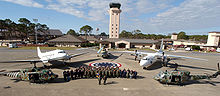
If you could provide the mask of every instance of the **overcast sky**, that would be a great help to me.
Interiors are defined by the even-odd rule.
[[[30,20],[37,18],[39,21],[39,23],[47,24],[51,29],[60,29],[65,34],[70,28],[79,31],[80,27],[86,25],[90,25],[95,29],[98,28],[100,29],[98,33],[103,32],[108,33],[109,13],[108,15],[109,3],[112,2],[117,2],[121,3],[121,11],[122,9],[121,18],[120,31],[124,30],[131,31],[136,29],[140,29],[143,33],[148,34],[164,34],[166,35],[170,33],[184,31],[188,34],[203,34],[207,35],[211,31],[220,31],[220,0],[0,0],[0,19],[10,19],[17,22],[18,18],[26,18]],[[92,32],[97,33],[95,30]]]

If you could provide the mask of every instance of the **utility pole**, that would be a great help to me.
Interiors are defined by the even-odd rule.
[[[35,41],[36,39],[35,43],[38,44],[37,39],[37,25],[38,19],[33,19],[33,20],[35,23]]]

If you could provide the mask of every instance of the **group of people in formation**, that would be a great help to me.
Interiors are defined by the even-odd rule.
[[[137,72],[134,70],[126,69],[128,70],[124,69],[122,70],[118,68],[120,67],[116,67],[110,66],[112,67],[107,66],[103,67],[96,67],[86,66],[83,66],[79,67],[74,70],[68,70],[63,72],[64,80],[66,81],[70,81],[72,78],[72,80],[76,79],[85,78],[97,78],[99,80],[99,84],[101,84],[101,80],[103,79],[104,80],[104,84],[106,84],[107,77],[108,78],[128,78],[132,79],[132,78],[136,79],[137,77]]]

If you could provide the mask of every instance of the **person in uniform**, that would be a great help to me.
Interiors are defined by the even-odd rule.
[[[64,79],[64,81],[67,81],[66,73],[65,69],[63,73]]]
[[[70,81],[70,74],[69,70],[66,72],[67,76],[67,81]]]
[[[134,71],[134,79],[138,78],[137,77],[137,73],[138,72]]]
[[[102,78],[98,72],[96,75],[96,76],[98,80],[99,84],[100,86],[101,84],[101,80]]]
[[[136,49],[135,52],[135,62],[137,60],[138,54]]]
[[[78,75],[79,77],[79,72],[77,68],[75,71],[75,79],[79,78]]]
[[[108,78],[113,78],[111,77],[112,73],[111,75],[111,69],[109,69],[108,72]]]
[[[74,76],[73,78],[74,74],[74,73],[72,69],[71,69],[70,73],[72,81],[74,78]]]
[[[103,76],[104,84],[105,85],[106,85],[107,77],[106,75]]]
[[[119,69],[116,69],[116,77],[119,78],[119,73],[120,75],[119,70]]]

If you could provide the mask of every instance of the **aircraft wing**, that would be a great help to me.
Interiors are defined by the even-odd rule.
[[[70,58],[76,57],[82,55],[87,54],[85,53],[90,53],[88,52],[84,52],[82,53],[71,55],[70,54]]]
[[[199,60],[208,61],[207,59],[198,58],[190,57],[183,56],[171,55],[165,55],[168,57],[180,58],[191,59]]]
[[[128,53],[135,54],[135,53],[134,51],[116,51],[117,52]],[[146,55],[151,54],[153,53],[141,52],[136,52],[136,53],[137,54],[141,55],[145,54]],[[114,52],[115,52],[115,51],[114,51]]]
[[[38,62],[43,62],[39,59],[35,59],[37,60],[18,60],[6,61],[0,61],[0,63],[13,63],[26,62],[33,62],[37,63]]]

